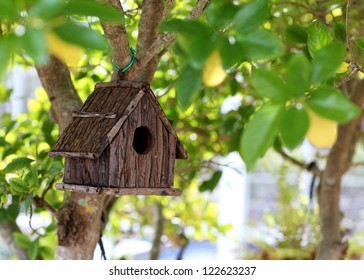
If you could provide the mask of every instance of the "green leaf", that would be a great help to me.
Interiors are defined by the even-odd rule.
[[[29,188],[26,182],[23,180],[19,178],[11,178],[9,181],[10,188],[13,193],[17,194],[21,194],[28,191],[29,189]]]
[[[54,259],[54,255],[55,253],[53,249],[52,251],[52,248],[45,246],[40,246],[39,249],[39,253],[43,260],[52,260]]]
[[[25,33],[24,36],[20,37],[20,45],[27,53],[30,57],[32,57],[37,64],[44,65],[47,63],[48,59],[47,43],[45,35],[43,30],[41,29],[31,28],[27,28]]]
[[[215,172],[214,173],[211,178],[211,179],[208,180],[203,182],[200,186],[199,189],[200,192],[209,191],[213,191],[217,186],[219,182],[222,175],[222,171],[219,170]]]
[[[13,159],[4,169],[3,172],[6,173],[13,173],[20,170],[24,168],[30,168],[30,165],[33,160],[28,158],[22,157],[21,157]]]
[[[268,148],[272,145],[277,134],[279,126],[285,107],[284,103],[267,103],[260,108],[253,116],[251,120],[248,123],[242,134],[240,145],[240,153],[246,165],[248,170],[252,169],[257,159],[264,155]]]
[[[326,25],[321,22],[317,21],[317,22],[311,24],[308,29],[308,39],[307,46],[311,57],[315,57],[318,51],[319,51],[324,47],[333,42],[333,39],[331,34]]]
[[[280,127],[280,134],[283,142],[286,147],[292,150],[298,146],[301,143],[305,136],[309,126],[309,117],[306,111],[302,108],[300,109],[296,107],[291,107],[284,113]]]
[[[13,232],[13,236],[15,244],[20,248],[25,249],[27,249],[31,247],[32,241],[25,235],[21,233],[15,232],[14,234]]]
[[[28,213],[28,211],[31,205],[33,198],[33,193],[30,193],[27,197],[24,203],[24,209],[26,216]]]
[[[237,6],[230,2],[223,1],[219,2],[214,1],[210,3],[209,4],[205,12],[204,13],[209,24],[219,29],[224,29],[228,27],[231,23],[233,21],[230,19],[234,18],[237,12],[238,8]]]
[[[364,51],[364,39],[363,39],[356,41],[356,43],[359,48]]]
[[[336,121],[340,123],[344,123],[356,118],[360,116],[361,109],[350,101],[343,93],[333,88],[320,88],[315,90],[306,101],[306,103],[314,112],[323,117],[329,119]]]
[[[341,43],[335,42],[324,47],[317,53],[312,62],[312,74],[311,79],[312,83],[318,83],[326,80],[334,75],[336,71],[344,60],[346,51],[345,45]]]
[[[305,92],[309,90],[310,84],[311,70],[311,66],[305,55],[301,54],[293,56],[289,62],[287,68],[287,84],[291,92],[298,96],[302,96]]]
[[[37,258],[38,254],[38,243],[37,241],[33,241],[31,244],[30,248],[28,248],[28,255],[31,260],[35,260]]]
[[[18,12],[15,1],[3,0],[1,0],[0,3],[0,16],[3,20],[3,18],[13,20],[15,20],[19,17]]]
[[[176,97],[179,103],[181,104],[182,108],[187,109],[191,103],[193,98],[199,91],[201,87],[202,81],[202,75],[201,71],[195,69],[187,65],[182,71],[176,83]]]
[[[0,79],[2,78],[8,66],[12,54],[16,47],[16,40],[15,36],[9,36],[1,37],[0,35]]]
[[[265,21],[268,16],[270,12],[270,1],[266,0],[256,0],[244,5],[240,8],[233,21],[233,25],[238,32],[242,34],[251,31],[259,26]]]
[[[197,69],[202,69],[207,59],[216,47],[216,36],[214,36],[214,32],[211,27],[200,21],[196,20],[189,20],[173,19],[168,21],[161,24],[160,29],[163,31],[175,33],[177,34],[177,42],[179,46],[184,52],[188,56],[191,66]]]
[[[228,39],[229,38],[223,37],[221,37],[219,43],[219,50],[222,62],[223,67],[224,69],[228,69],[235,65],[236,64],[242,62],[242,61],[244,57],[243,48],[241,44],[236,42],[235,44],[231,44]]]
[[[254,69],[252,72],[252,85],[256,90],[259,96],[268,98],[274,101],[283,101],[288,100],[290,96],[289,91],[287,87],[283,82],[280,76],[273,72],[263,69]]]
[[[286,30],[286,36],[287,42],[291,43],[295,43],[306,44],[308,36],[306,30],[300,25],[294,24],[289,26],[288,26]]]
[[[67,14],[73,14],[87,16],[94,16],[98,18],[103,21],[109,21],[117,23],[124,23],[124,14],[120,11],[111,6],[99,3],[95,1],[86,1],[74,0],[68,2],[65,10]]]
[[[340,41],[344,43],[346,42],[346,28],[344,24],[339,23],[335,23],[333,26],[334,30],[335,38]]]
[[[107,45],[104,37],[98,32],[91,29],[87,27],[76,24],[72,22],[68,22],[58,27],[54,27],[54,32],[62,39],[67,42],[81,46],[87,48],[99,50],[106,51]]]
[[[270,32],[262,29],[257,29],[242,37],[238,38],[238,43],[241,45],[243,54],[245,59],[250,61],[253,60],[263,60],[274,59],[281,55],[283,51],[283,46],[279,39],[274,35]]]
[[[39,17],[46,20],[51,19],[58,16],[62,14],[66,5],[66,2],[63,0],[38,0],[31,8],[29,12],[29,16]]]

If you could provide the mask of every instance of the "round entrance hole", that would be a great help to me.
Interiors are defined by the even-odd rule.
[[[135,150],[138,154],[144,155],[148,153],[151,150],[152,146],[153,139],[152,135],[150,131],[147,127],[141,126],[136,129],[134,133],[133,144],[133,146]]]

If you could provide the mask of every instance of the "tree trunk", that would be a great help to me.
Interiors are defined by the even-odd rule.
[[[104,196],[97,196],[75,193],[66,193],[64,196],[64,202],[57,215],[57,224],[58,246],[56,252],[56,259],[92,259],[94,250],[99,239],[101,227],[101,215],[103,207]],[[47,92],[51,105],[51,115],[58,124],[62,132],[70,121],[72,111],[79,109],[82,103],[75,89],[70,76],[70,73],[66,65],[53,56],[46,67],[37,67],[38,74],[43,86]]]
[[[154,215],[155,219],[154,232],[154,236],[152,244],[152,248],[150,254],[150,260],[158,260],[160,255],[161,239],[161,238],[163,234],[164,221],[163,210],[163,205],[157,202],[154,204],[155,208],[155,213]]]
[[[319,190],[320,225],[321,227],[321,239],[316,256],[316,259],[332,260],[344,258],[347,248],[347,243],[343,242],[343,233],[340,227],[342,216],[340,209],[340,201],[341,179],[345,172],[350,168],[356,144],[360,135],[362,117],[345,124],[339,126],[338,137],[336,142],[330,152],[327,162],[326,168],[323,174]],[[364,101],[364,81],[353,81],[348,84],[350,99],[361,108]]]

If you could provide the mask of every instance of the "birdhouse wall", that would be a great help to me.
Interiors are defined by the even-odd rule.
[[[110,149],[108,146],[104,151],[99,158],[95,159],[76,158],[72,158],[66,157],[64,167],[64,175],[63,179],[64,183],[69,184],[83,185],[98,186],[108,186],[109,180],[109,154]]]
[[[164,125],[151,105],[148,96],[145,95],[137,105],[135,109],[128,117],[118,133],[112,141],[110,147],[109,182],[111,186],[126,188],[158,188],[171,187],[173,183],[174,170],[176,154],[176,137],[168,132]],[[140,135],[136,132],[139,127],[141,131]]]

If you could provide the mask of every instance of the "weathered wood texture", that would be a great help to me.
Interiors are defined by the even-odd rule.
[[[129,195],[148,195],[169,196],[177,196],[181,195],[181,190],[173,188],[111,188],[107,187],[103,188],[92,186],[79,185],[71,184],[57,184],[56,187],[59,190],[66,190],[74,192],[93,194],[114,195],[114,196]]]
[[[110,144],[109,186],[126,188],[143,187],[171,187],[173,184],[173,176],[176,146],[176,138],[168,132],[154,110],[150,110],[150,102],[148,97],[144,96],[124,124],[117,135]],[[133,147],[134,131],[139,127],[149,128],[151,145],[149,153],[139,155]]]
[[[105,148],[113,139],[131,112],[135,110],[135,106],[144,95],[148,96],[151,106],[150,110],[155,110],[158,117],[168,131],[177,138],[176,145],[177,150],[176,154],[176,158],[187,158],[188,156],[186,151],[183,147],[150,88],[148,84],[143,82],[123,81],[115,81],[113,82],[96,84],[94,92],[88,98],[80,110],[84,114],[88,112],[94,115],[98,113],[102,115],[112,113],[117,116],[114,118],[89,117],[85,118],[78,115],[73,119],[51,151],[49,156],[57,156],[87,158],[95,158],[100,157]]]
[[[89,192],[90,187],[95,188],[97,193],[104,193],[101,189],[112,189],[104,194],[118,195],[129,194],[180,195],[178,191],[172,189],[173,185],[175,158],[187,158],[187,154],[171,125],[147,83],[126,81],[113,82],[97,84],[94,91],[86,101],[80,111],[74,114],[74,119],[64,132],[49,155],[66,157],[63,182],[59,188],[74,191]]]
[[[68,184],[90,185],[95,186],[108,186],[109,180],[109,158],[110,150],[108,146],[99,158],[94,159],[82,158],[65,158],[64,170],[64,174],[63,181]]]

